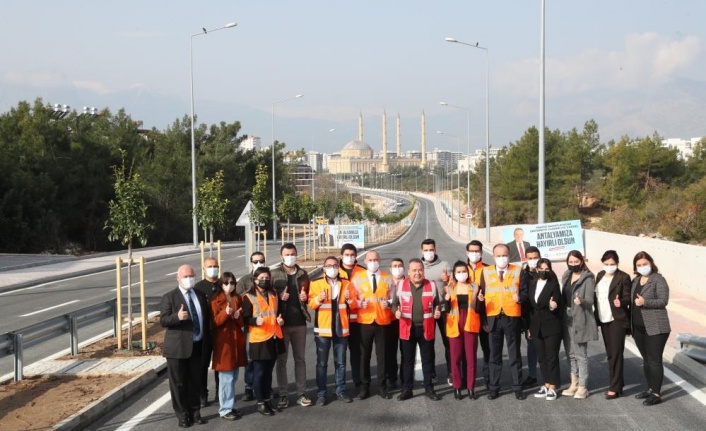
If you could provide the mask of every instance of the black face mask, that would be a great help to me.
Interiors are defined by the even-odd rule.
[[[547,280],[549,277],[549,271],[545,270],[541,270],[537,271],[539,278],[543,280]]]
[[[257,282],[257,286],[262,289],[269,289],[271,286],[271,281],[269,280],[258,280]]]
[[[581,272],[581,265],[568,265],[568,268],[571,272],[576,273]]]

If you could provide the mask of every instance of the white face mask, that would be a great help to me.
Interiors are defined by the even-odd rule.
[[[537,266],[539,259],[530,259],[532,260],[527,260],[528,267],[531,269],[535,269]]]
[[[401,278],[404,274],[404,268],[402,267],[395,267],[391,268],[391,274],[396,278]]]
[[[195,284],[195,278],[193,277],[185,277],[180,280],[180,284],[182,288],[186,290],[190,290]]]
[[[433,251],[424,251],[423,254],[424,260],[428,262],[432,262],[434,260],[435,256],[435,252]]]
[[[356,260],[355,256],[343,256],[342,259],[342,263],[347,266],[352,266],[354,265]]]
[[[235,284],[233,283],[228,285],[224,284],[222,286],[223,291],[229,294],[233,292],[235,288]]]
[[[508,263],[509,260],[507,256],[502,256],[500,257],[495,257],[495,263],[498,268],[503,269],[507,267]]]
[[[455,277],[458,282],[466,282],[468,278],[468,274],[467,272],[463,272],[461,273],[457,273],[456,272]]]
[[[376,273],[379,268],[379,262],[373,261],[372,262],[368,262],[366,263],[368,271],[371,273]]]
[[[328,278],[335,279],[338,275],[339,273],[337,268],[325,268],[325,273]]]
[[[617,265],[604,265],[603,268],[606,273],[607,274],[611,275],[615,273],[617,269]]]
[[[482,253],[478,252],[468,252],[467,254],[468,258],[471,263],[476,263],[480,261],[482,257]]]
[[[637,271],[640,275],[644,276],[647,276],[651,274],[651,265],[644,265],[646,266],[639,267],[638,266]]]
[[[207,278],[209,278],[213,279],[218,277],[219,272],[219,268],[206,268],[205,273]]]
[[[287,267],[292,267],[296,264],[297,260],[297,256],[295,255],[290,255],[288,256],[284,256],[283,259],[284,265],[289,266]]]
[[[252,272],[253,272],[259,268],[265,266],[265,264],[261,263],[255,263],[251,265],[253,266],[253,268]]]

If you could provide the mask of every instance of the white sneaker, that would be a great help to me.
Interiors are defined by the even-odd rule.
[[[546,393],[546,400],[548,401],[552,401],[556,399],[557,397],[557,396],[556,392],[552,389],[548,389]]]
[[[548,395],[547,390],[548,389],[544,386],[542,386],[534,395],[534,397],[539,398],[543,398],[547,396]]]

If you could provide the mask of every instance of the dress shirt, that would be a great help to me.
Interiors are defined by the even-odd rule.
[[[604,275],[596,286],[596,292],[598,313],[601,323],[608,323],[614,320],[610,305],[611,300],[609,297],[609,290],[610,284],[613,279],[613,277],[606,276]]]
[[[545,286],[547,282],[547,280],[540,279],[537,281],[535,294],[534,296],[535,302],[537,302],[540,295],[541,295],[542,291]]]

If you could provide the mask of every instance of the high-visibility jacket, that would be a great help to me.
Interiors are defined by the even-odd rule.
[[[339,279],[340,287],[336,304],[332,303],[332,288],[325,277],[311,282],[308,303],[310,308],[316,311],[314,331],[315,335],[323,337],[332,337],[335,322],[332,321],[333,314],[332,309],[333,306],[338,307],[338,315],[340,320],[342,336],[346,337],[349,336],[349,316],[351,311],[355,309],[356,305],[356,293],[349,281],[344,279]],[[326,291],[326,300],[321,302],[319,296],[322,291]],[[345,296],[345,291],[349,291],[349,299],[350,303],[347,303]]]
[[[504,271],[503,281],[501,282],[495,265],[486,266],[483,270],[483,275],[485,287],[486,316],[495,316],[499,315],[501,310],[508,316],[513,317],[521,317],[521,305],[513,300],[512,295],[519,292],[519,288],[521,269],[520,267],[510,264]]]
[[[391,323],[394,317],[390,307],[392,296],[392,286],[394,282],[388,273],[379,270],[376,275],[376,281],[377,289],[373,293],[373,286],[367,270],[355,272],[352,282],[358,294],[358,301],[367,300],[367,306],[366,308],[359,307],[357,311],[358,323],[365,324],[377,323],[379,325],[387,325]],[[382,309],[382,301],[388,301],[388,308]]]
[[[361,266],[357,263],[355,263],[352,270],[350,279],[352,279],[361,271],[366,272],[366,269]],[[339,262],[339,279],[345,279],[350,281],[347,273],[343,267],[342,262]],[[352,323],[357,323],[358,321],[357,309],[353,311],[352,309],[348,320]]]
[[[449,285],[448,289],[450,296],[450,309],[447,316],[446,327],[446,335],[450,338],[456,338],[460,336],[459,325],[458,325],[460,316],[457,291],[456,287],[457,285],[455,282]],[[467,315],[464,325],[464,331],[474,333],[479,333],[481,325],[480,315],[476,312],[475,307],[480,288],[474,283],[470,283],[468,295],[469,297]]]
[[[399,308],[401,315],[399,326],[400,339],[409,340],[411,330],[412,322],[413,298],[411,290],[410,280],[406,278],[397,292],[397,296],[399,301]],[[434,339],[435,330],[434,307],[434,301],[436,297],[436,289],[429,280],[424,279],[422,300],[424,338],[429,341]]]
[[[476,283],[479,287],[481,281],[483,269],[487,266],[480,261],[476,264],[470,263],[467,264],[469,271],[469,276],[468,283]]]
[[[277,321],[277,313],[278,297],[273,293],[267,292],[267,300],[261,295],[246,294],[245,297],[253,304],[253,318],[263,317],[263,325],[251,325],[248,327],[249,337],[249,342],[254,343],[263,342],[275,336],[281,339],[283,336],[281,328]]]

